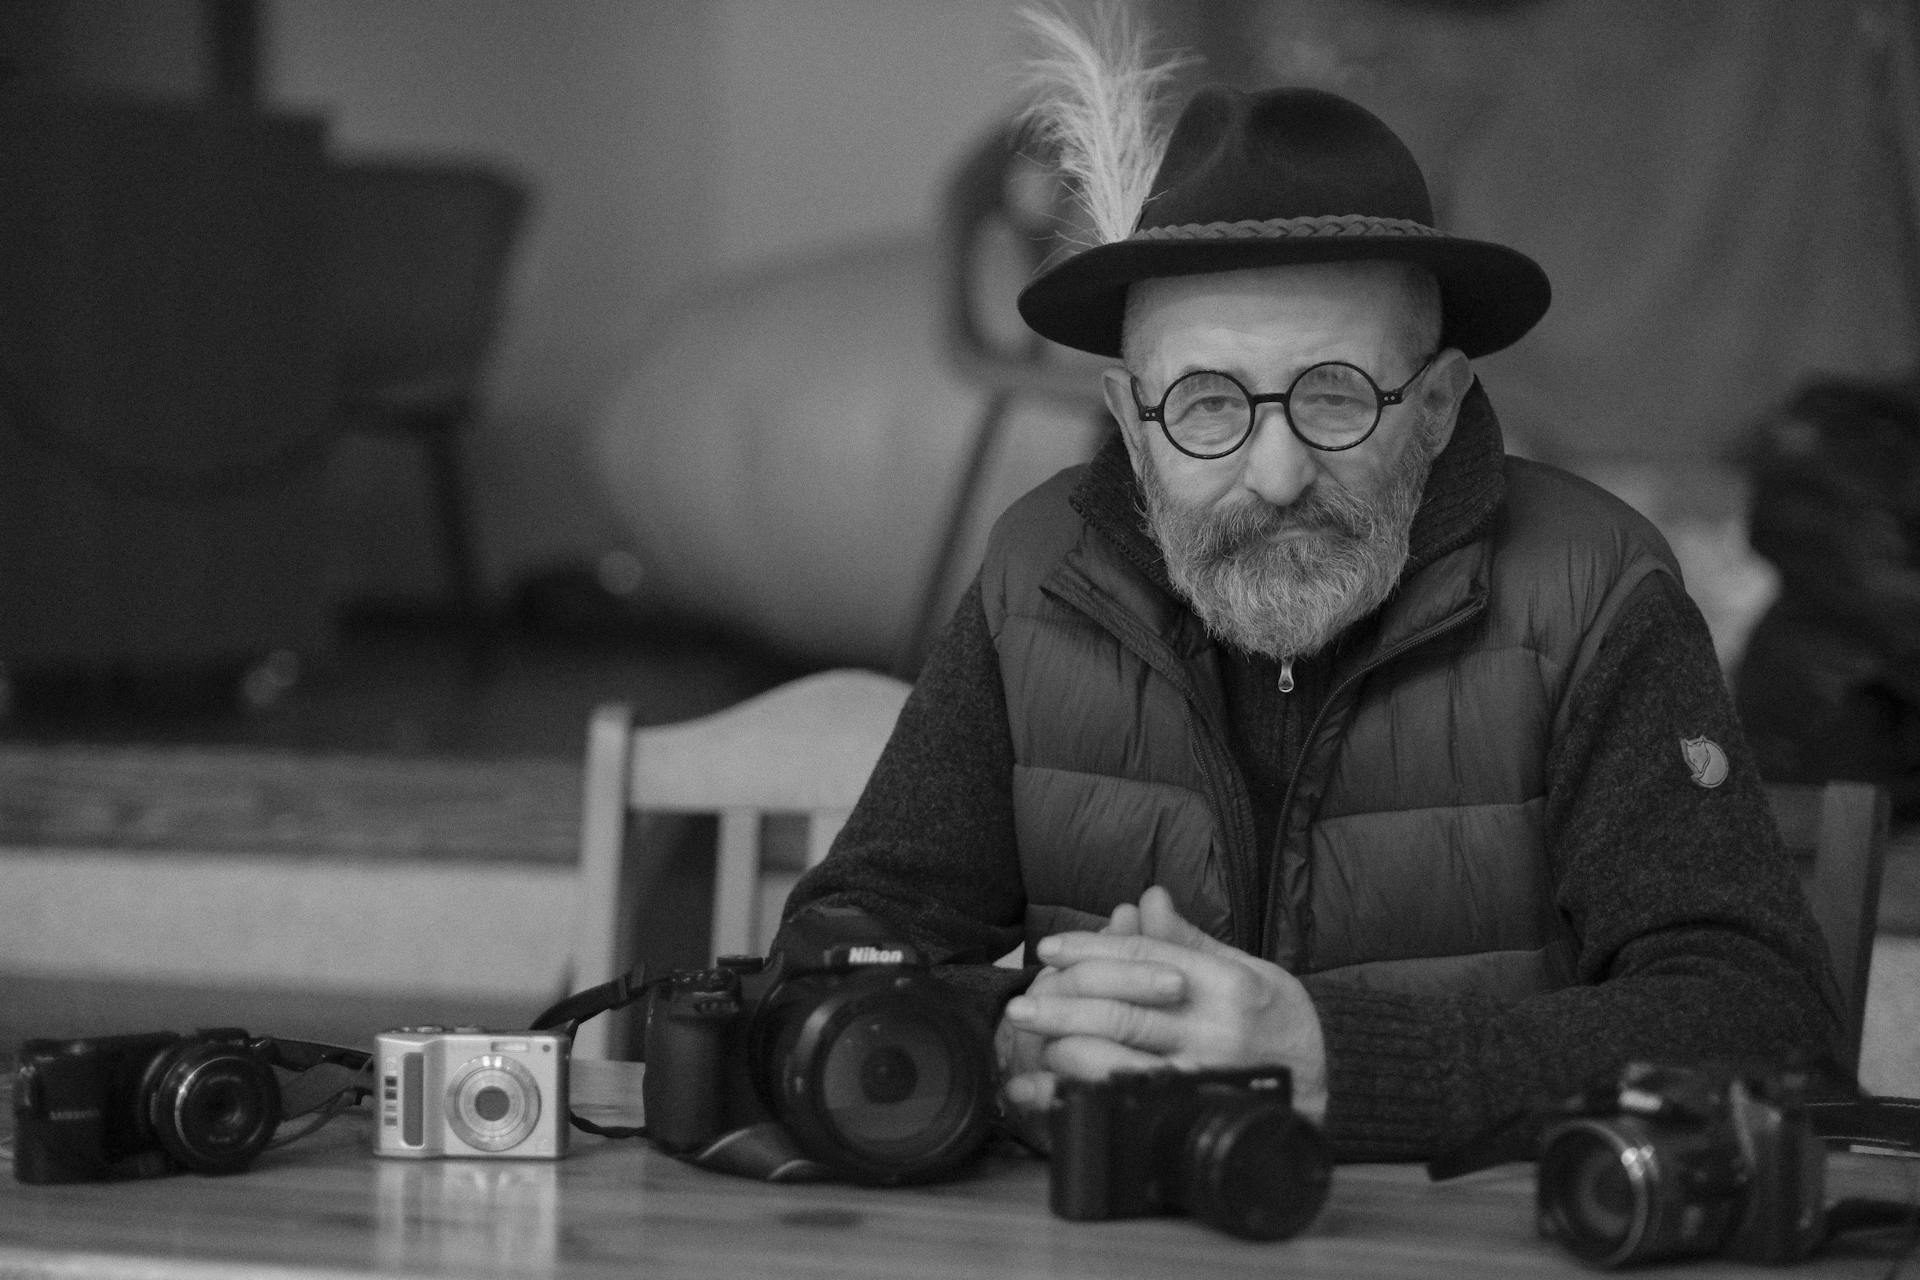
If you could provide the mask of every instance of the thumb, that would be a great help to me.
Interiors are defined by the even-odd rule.
[[[1156,885],[1144,891],[1139,904],[1139,934],[1200,951],[1221,954],[1231,954],[1234,950],[1184,919],[1175,907],[1170,894],[1163,887]]]

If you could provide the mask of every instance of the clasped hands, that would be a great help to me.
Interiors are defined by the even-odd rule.
[[[1316,1122],[1323,1120],[1327,1102],[1325,1049],[1317,1012],[1301,983],[1281,967],[1220,942],[1180,917],[1166,891],[1155,885],[1136,904],[1121,904],[1099,932],[1067,932],[1043,939],[1036,949],[1045,966],[1024,994],[1008,1003],[995,1040],[1007,1100],[1030,1137],[1044,1133],[1043,1117],[1058,1077],[1099,1080],[1116,1071],[1172,1067],[1185,1070],[1285,1066],[1292,1071],[1294,1109]]]

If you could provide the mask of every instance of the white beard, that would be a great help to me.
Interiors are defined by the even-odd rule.
[[[1390,597],[1408,557],[1410,530],[1438,442],[1432,426],[1423,424],[1376,494],[1359,495],[1324,480],[1283,509],[1254,499],[1224,512],[1195,512],[1175,505],[1147,454],[1140,474],[1148,527],[1162,551],[1172,583],[1216,638],[1248,651],[1282,659],[1316,653],[1346,629],[1374,611]]]

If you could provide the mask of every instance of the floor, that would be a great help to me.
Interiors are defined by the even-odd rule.
[[[808,664],[731,637],[670,623],[623,627],[542,625],[513,620],[494,625],[477,658],[471,633],[431,614],[367,610],[344,617],[329,653],[302,661],[283,656],[240,668],[213,666],[170,670],[29,672],[0,684],[0,741],[183,744],[371,754],[573,758],[581,753],[592,707],[607,700],[629,703],[639,724],[666,723],[708,713],[810,670]]]

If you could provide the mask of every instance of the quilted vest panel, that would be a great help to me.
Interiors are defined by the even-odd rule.
[[[1028,943],[1062,928],[1091,926],[1156,882],[1169,888],[1183,914],[1211,934],[1301,972],[1328,972],[1354,984],[1417,992],[1471,989],[1510,999],[1571,981],[1570,939],[1556,912],[1544,835],[1545,763],[1575,686],[1619,605],[1649,572],[1677,572],[1662,539],[1636,513],[1595,487],[1537,464],[1508,460],[1507,503],[1490,534],[1414,574],[1385,610],[1375,646],[1335,673],[1335,690],[1305,751],[1276,850],[1254,849],[1250,804],[1229,750],[1215,649],[1193,616],[1147,579],[1067,505],[1078,472],[1065,472],[1015,505],[995,529],[982,573],[983,599],[999,656],[1017,764],[1012,789],[1026,894]],[[1269,895],[1256,900],[1264,859]]]

